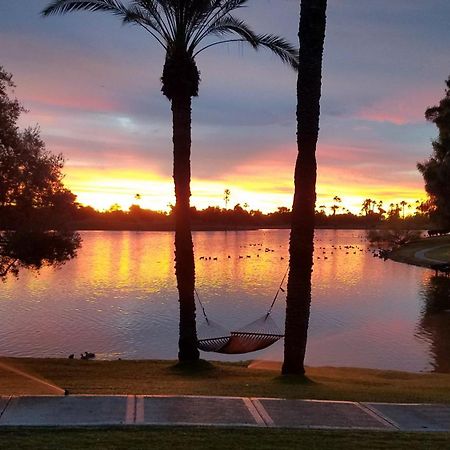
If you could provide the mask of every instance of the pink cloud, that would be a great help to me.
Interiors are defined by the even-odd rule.
[[[425,110],[433,103],[433,99],[439,99],[440,94],[437,87],[432,88],[426,87],[415,89],[411,88],[411,90],[400,92],[398,94],[388,98],[383,98],[368,107],[362,109],[356,113],[356,117],[360,119],[377,122],[384,122],[391,123],[395,125],[402,125],[425,122],[424,114]]]
[[[9,62],[7,69],[14,72],[14,78],[17,85],[16,94],[28,108],[58,107],[78,111],[103,112],[117,112],[123,110],[117,96],[126,89],[133,92],[158,92],[160,88],[159,73],[155,70],[154,75],[148,73],[153,68],[146,64],[128,64],[126,55],[119,61],[112,59],[107,51],[100,57],[92,53],[92,49],[81,48],[77,43],[68,41],[62,46],[56,46],[51,40],[40,37],[31,41],[25,36],[12,33],[6,34],[0,32],[1,48]],[[32,61],[20,57],[25,51],[33,56]]]

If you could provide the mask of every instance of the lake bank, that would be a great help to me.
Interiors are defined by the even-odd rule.
[[[63,359],[15,358],[0,358],[3,368],[0,372],[0,395],[31,394],[29,383],[26,392],[21,392],[21,372],[44,383],[36,381],[34,394],[49,395],[48,388],[49,384],[61,389],[68,389],[71,394],[113,395],[118,394],[235,396],[363,401],[450,403],[450,374],[426,374],[357,368],[319,367],[307,367],[307,380],[297,377],[280,377],[279,363],[259,365],[266,368],[248,368],[249,363],[203,362],[197,367],[178,367],[175,361],[155,360],[89,361]],[[12,367],[13,371],[8,372],[6,366]],[[62,395],[55,391],[52,395]]]
[[[418,241],[411,242],[396,249],[389,253],[389,258],[395,261],[423,267],[431,268],[435,264],[440,262],[450,264],[450,235],[434,237],[425,238]]]

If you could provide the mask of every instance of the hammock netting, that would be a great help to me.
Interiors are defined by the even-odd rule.
[[[284,336],[270,315],[273,307],[277,299],[280,292],[284,292],[282,286],[288,273],[288,267],[267,313],[258,319],[235,331],[230,331],[218,324],[208,319],[204,307],[196,290],[195,294],[200,305],[205,319],[205,321],[199,328],[197,332],[198,339],[197,346],[200,350],[207,352],[213,352],[225,354],[242,354],[256,351],[264,349],[275,343]]]
[[[225,328],[207,318],[205,322],[198,330],[198,347],[201,351],[228,354],[240,354],[252,352],[264,349],[276,342],[284,336],[269,314],[265,315],[236,331],[228,332]]]

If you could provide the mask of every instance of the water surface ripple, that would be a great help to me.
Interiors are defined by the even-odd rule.
[[[66,357],[70,353],[95,352],[99,358],[155,358],[174,359],[177,354],[178,304],[174,273],[173,234],[162,232],[82,232],[83,246],[77,259],[58,270],[44,269],[39,276],[23,272],[18,280],[10,279],[0,287],[0,356]],[[437,278],[429,270],[374,258],[367,248],[364,231],[354,230],[316,230],[313,282],[313,297],[307,365],[354,366],[415,371],[431,371],[450,372],[450,291],[448,281]],[[259,230],[231,232],[195,232],[194,239],[196,260],[197,288],[210,317],[225,327],[235,329],[261,316],[269,306],[288,264],[288,230]],[[207,358],[236,360],[256,358],[282,360],[283,345],[281,341],[270,348],[254,354],[239,356],[202,355]],[[284,323],[284,299],[282,295],[274,307],[273,318],[282,328]],[[197,321],[203,322],[200,312]]]

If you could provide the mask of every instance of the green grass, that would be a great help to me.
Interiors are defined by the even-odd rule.
[[[234,429],[213,428],[151,427],[153,428],[75,429],[8,429],[0,430],[0,449],[42,450],[67,450],[94,449],[110,450],[157,449],[184,450],[188,449],[203,450],[237,450],[246,449],[265,450],[298,449],[303,448],[313,450],[349,450],[353,449],[364,450],[389,449],[450,449],[450,433],[420,433],[332,431],[321,431],[282,429],[277,430],[265,429]]]
[[[442,236],[438,237],[427,238],[409,243],[391,252],[389,258],[396,261],[426,267],[430,265],[414,256],[416,252],[430,248],[441,246],[439,249],[434,250],[425,253],[425,256],[430,258],[444,261],[450,263],[450,236]]]
[[[441,247],[438,249],[432,250],[428,252],[425,253],[425,256],[429,258],[441,260],[450,262],[450,243],[446,246]]]
[[[162,394],[185,395],[242,396],[368,401],[450,403],[450,374],[423,374],[378,370],[328,367],[307,369],[307,378],[297,377],[281,377],[278,370],[249,369],[245,363],[203,362],[196,367],[180,367],[170,361],[88,361],[61,359],[28,359],[0,358],[0,363],[8,364],[69,390],[71,394]],[[0,395],[21,394],[16,390],[20,380],[12,373],[8,376],[0,377]]]

